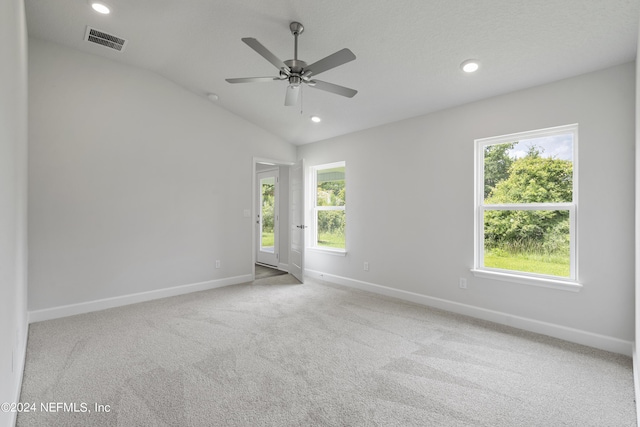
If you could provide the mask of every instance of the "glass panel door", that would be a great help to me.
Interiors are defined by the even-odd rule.
[[[279,202],[279,169],[273,169],[256,173],[257,195],[256,199],[257,205],[256,261],[259,263],[277,267],[279,264],[279,210],[278,206]]]

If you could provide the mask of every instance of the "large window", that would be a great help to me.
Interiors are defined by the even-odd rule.
[[[476,140],[476,232],[475,267],[477,271],[513,274],[532,278],[577,282],[576,249],[577,184],[577,148],[578,128],[576,124],[560,127]]]
[[[346,199],[345,162],[335,163],[317,166],[312,169],[313,187],[315,191],[313,204],[314,212],[314,222],[312,243],[313,247],[337,251],[344,251],[346,247],[345,231],[346,217]]]

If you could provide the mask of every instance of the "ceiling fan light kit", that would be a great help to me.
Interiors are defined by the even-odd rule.
[[[230,83],[245,83],[287,80],[288,84],[285,96],[285,106],[295,106],[299,98],[300,88],[303,84],[318,89],[350,98],[356,95],[357,90],[314,79],[312,77],[356,59],[353,53],[349,49],[345,48],[310,65],[303,61],[298,59],[298,36],[304,32],[304,26],[298,22],[291,22],[289,27],[294,39],[294,58],[282,61],[254,38],[242,38],[242,41],[280,70],[277,77],[254,77],[225,79]]]

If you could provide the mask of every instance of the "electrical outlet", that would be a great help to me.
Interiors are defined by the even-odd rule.
[[[221,266],[221,262],[220,260],[216,260],[215,263],[215,268],[220,268]]]
[[[459,287],[462,289],[467,289],[467,279],[463,278],[460,278],[459,281]]]
[[[369,271],[369,262],[364,262],[364,271]]]

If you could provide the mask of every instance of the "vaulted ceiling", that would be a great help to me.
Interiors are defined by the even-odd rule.
[[[640,0],[402,0],[104,0],[113,10],[108,16],[94,13],[87,0],[25,0],[29,36],[42,39],[153,71],[204,98],[211,92],[219,96],[216,104],[295,144],[303,144],[431,112],[635,60]],[[293,59],[294,40],[288,26],[293,20],[304,24],[304,32],[300,35],[298,58],[310,64],[345,47],[353,52],[357,59],[323,73],[320,79],[358,90],[357,96],[349,98],[303,86],[301,102],[292,107],[284,107],[286,80],[263,83],[231,84],[224,79],[235,77],[277,76],[279,70],[240,40],[252,36],[281,60]],[[84,40],[87,25],[126,40],[125,49],[119,52]],[[475,74],[461,72],[460,64],[470,58],[479,59],[481,67]],[[321,123],[310,122],[311,115],[322,117]]]

